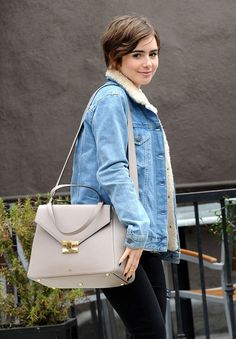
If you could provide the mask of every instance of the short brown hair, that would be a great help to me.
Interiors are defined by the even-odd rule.
[[[107,68],[113,61],[116,66],[121,65],[121,61],[123,56],[132,52],[136,47],[141,40],[148,37],[152,35],[155,37],[159,52],[160,46],[160,40],[158,32],[148,20],[145,16],[131,15],[125,15],[123,16],[118,16],[114,17],[103,33],[101,40],[101,42],[103,49],[105,61]]]

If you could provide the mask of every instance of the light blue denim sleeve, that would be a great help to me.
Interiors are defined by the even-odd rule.
[[[147,240],[148,232],[150,221],[148,216],[135,190],[134,185],[129,173],[127,154],[128,137],[127,116],[125,109],[127,104],[122,96],[117,94],[109,94],[98,101],[92,119],[92,127],[97,149],[97,159],[98,163],[97,180],[102,187],[108,194],[115,209],[119,219],[127,228],[127,235],[125,241],[125,246],[132,248],[143,248]]]

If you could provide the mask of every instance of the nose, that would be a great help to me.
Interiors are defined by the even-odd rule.
[[[148,56],[147,55],[144,61],[144,67],[148,67],[152,66],[151,58]]]

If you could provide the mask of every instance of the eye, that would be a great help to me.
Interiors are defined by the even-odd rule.
[[[151,58],[156,58],[158,56],[158,52],[152,52],[150,55]]]
[[[133,52],[132,57],[137,59],[141,58],[141,53],[134,53]]]

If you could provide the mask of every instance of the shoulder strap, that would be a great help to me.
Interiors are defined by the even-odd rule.
[[[137,193],[139,192],[138,185],[138,177],[137,170],[136,157],[134,141],[134,136],[133,132],[132,119],[130,109],[128,106],[128,155],[129,167],[130,175],[134,183],[135,188]],[[53,196],[58,188],[59,189],[61,185],[59,185],[60,182],[66,167],[70,158],[80,132],[83,125],[84,120],[84,116],[83,114],[80,124],[79,128],[76,134],[70,149],[63,166],[62,169],[55,186],[52,191],[51,195],[53,198]],[[104,85],[98,89],[93,95],[90,100],[87,106],[85,111],[87,110],[97,93]]]

